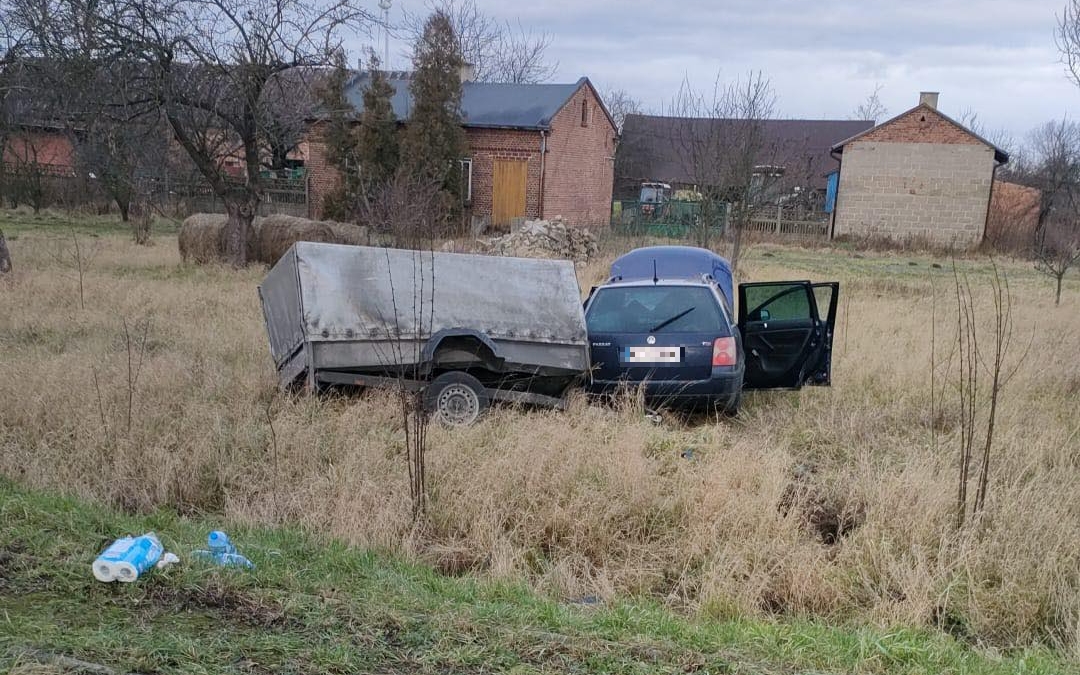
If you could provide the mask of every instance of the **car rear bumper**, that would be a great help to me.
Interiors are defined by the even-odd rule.
[[[732,405],[741,393],[743,381],[743,367],[713,367],[710,378],[699,380],[653,380],[635,381],[626,379],[610,380],[593,379],[587,386],[587,392],[594,394],[611,394],[622,389],[636,390],[643,387],[645,398],[653,402],[694,403],[706,402],[724,406]]]

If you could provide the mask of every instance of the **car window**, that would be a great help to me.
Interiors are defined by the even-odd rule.
[[[770,320],[786,320],[807,319],[813,317],[805,284],[771,284],[759,286],[749,286],[744,289],[747,307],[747,319],[751,321]]]
[[[833,296],[833,286],[823,284],[813,286],[814,295],[820,318],[824,320],[828,317],[829,311],[834,301]]]
[[[586,319],[588,330],[592,332],[659,333],[688,332],[707,332],[722,336],[728,335],[727,326],[715,295],[706,287],[657,285],[653,286],[615,287],[599,289],[589,307]]]

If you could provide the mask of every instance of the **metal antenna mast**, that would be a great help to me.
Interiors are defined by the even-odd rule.
[[[389,23],[390,11],[392,0],[379,0],[379,6],[383,11],[384,52],[384,58],[382,66],[383,70],[389,70]]]

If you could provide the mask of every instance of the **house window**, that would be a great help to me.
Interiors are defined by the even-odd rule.
[[[587,99],[583,99],[581,106],[581,127],[587,127],[589,123],[589,105]]]
[[[472,158],[464,158],[460,160],[462,188],[462,196],[465,203],[471,203],[472,197]]]

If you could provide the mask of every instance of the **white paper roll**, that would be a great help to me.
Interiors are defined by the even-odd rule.
[[[108,583],[116,579],[115,572],[113,568],[113,564],[108,561],[97,559],[92,566],[93,576],[99,581]]]
[[[112,564],[115,580],[127,583],[133,582],[137,580],[139,573],[138,569],[133,563],[126,561],[120,561]]]

